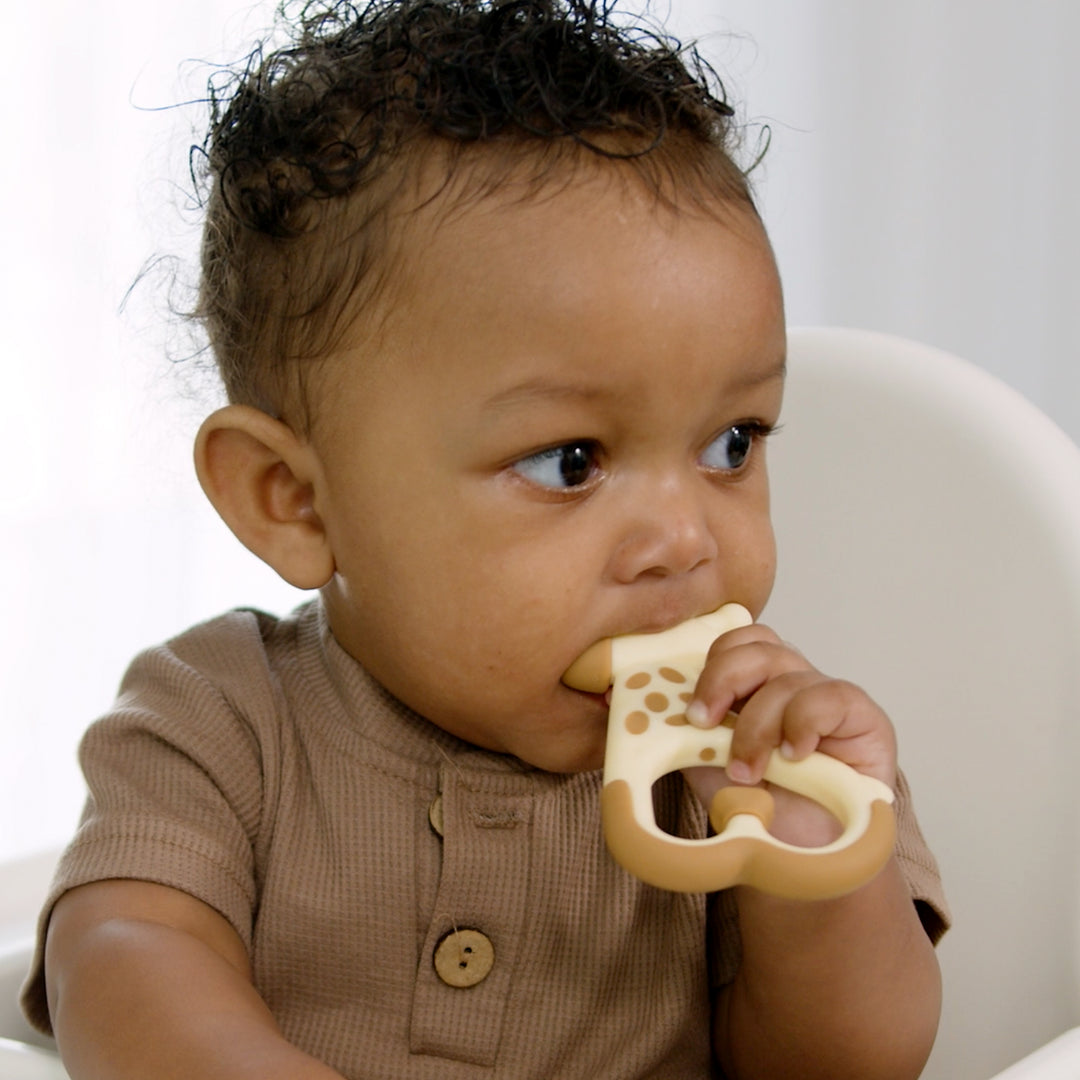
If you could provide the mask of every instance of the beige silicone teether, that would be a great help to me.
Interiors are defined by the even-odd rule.
[[[768,832],[774,801],[766,789],[755,787],[724,787],[713,799],[709,816],[717,835],[698,841],[668,835],[657,828],[652,803],[652,786],[659,777],[678,769],[705,764],[726,766],[733,732],[724,725],[705,730],[689,725],[684,713],[712,642],[724,632],[753,622],[748,612],[739,605],[731,604],[660,633],[620,636],[594,644],[564,675],[563,682],[577,689],[599,692],[612,687],[602,795],[602,817],[606,843],[617,861],[641,880],[676,892],[712,891],[743,883],[784,898],[822,899],[843,895],[872,879],[888,860],[894,845],[893,793],[887,785],[819,752],[795,763],[773,751],[764,779],[817,801],[839,820],[844,831],[832,844],[806,849],[782,842]]]

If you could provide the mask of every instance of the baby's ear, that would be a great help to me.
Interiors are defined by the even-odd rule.
[[[316,589],[325,585],[336,569],[326,531],[315,509],[315,490],[321,474],[316,453],[284,423],[251,406],[229,405],[210,415],[201,426],[195,442],[195,466],[201,486],[221,517],[242,543],[292,585],[302,589]]]

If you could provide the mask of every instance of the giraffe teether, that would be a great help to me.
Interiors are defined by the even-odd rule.
[[[773,751],[764,779],[815,800],[838,818],[844,831],[834,842],[813,849],[783,843],[767,831],[772,818],[772,796],[762,787],[725,787],[714,797],[709,814],[717,835],[698,841],[666,835],[655,823],[651,787],[661,776],[678,769],[706,764],[726,766],[733,732],[723,725],[705,731],[689,724],[684,714],[712,642],[724,632],[753,622],[748,612],[739,605],[731,604],[660,633],[620,636],[594,644],[564,675],[563,682],[577,689],[599,692],[612,687],[601,806],[605,839],[614,859],[643,881],[674,891],[711,891],[742,883],[787,898],[823,899],[842,895],[869,881],[886,863],[894,846],[893,792],[885,783],[859,773],[838,760],[818,752],[797,763]]]

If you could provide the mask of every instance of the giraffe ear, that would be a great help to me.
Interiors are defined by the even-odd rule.
[[[562,677],[561,681],[570,688],[587,692],[602,693],[611,685],[612,673],[612,642],[610,638],[600,641],[589,647],[567,670]]]
[[[202,488],[224,521],[243,544],[272,567],[289,583],[301,589],[318,589],[327,583],[336,569],[324,525],[315,509],[322,485],[322,474],[319,460],[310,445],[300,439],[289,426],[250,406],[230,405],[212,414],[202,425],[195,442],[195,466]]]

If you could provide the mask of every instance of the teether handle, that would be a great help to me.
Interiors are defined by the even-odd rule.
[[[778,897],[807,900],[829,899],[849,893],[875,877],[891,855],[895,840],[894,814],[888,802],[877,799],[870,804],[868,820],[859,837],[833,850],[801,849],[781,844],[766,833],[773,798],[764,789],[729,787],[717,792],[709,812],[717,835],[706,840],[680,841],[643,827],[638,821],[629,784],[619,779],[603,788],[601,806],[605,840],[612,855],[623,867],[648,884],[679,892],[708,892],[746,884]]]

